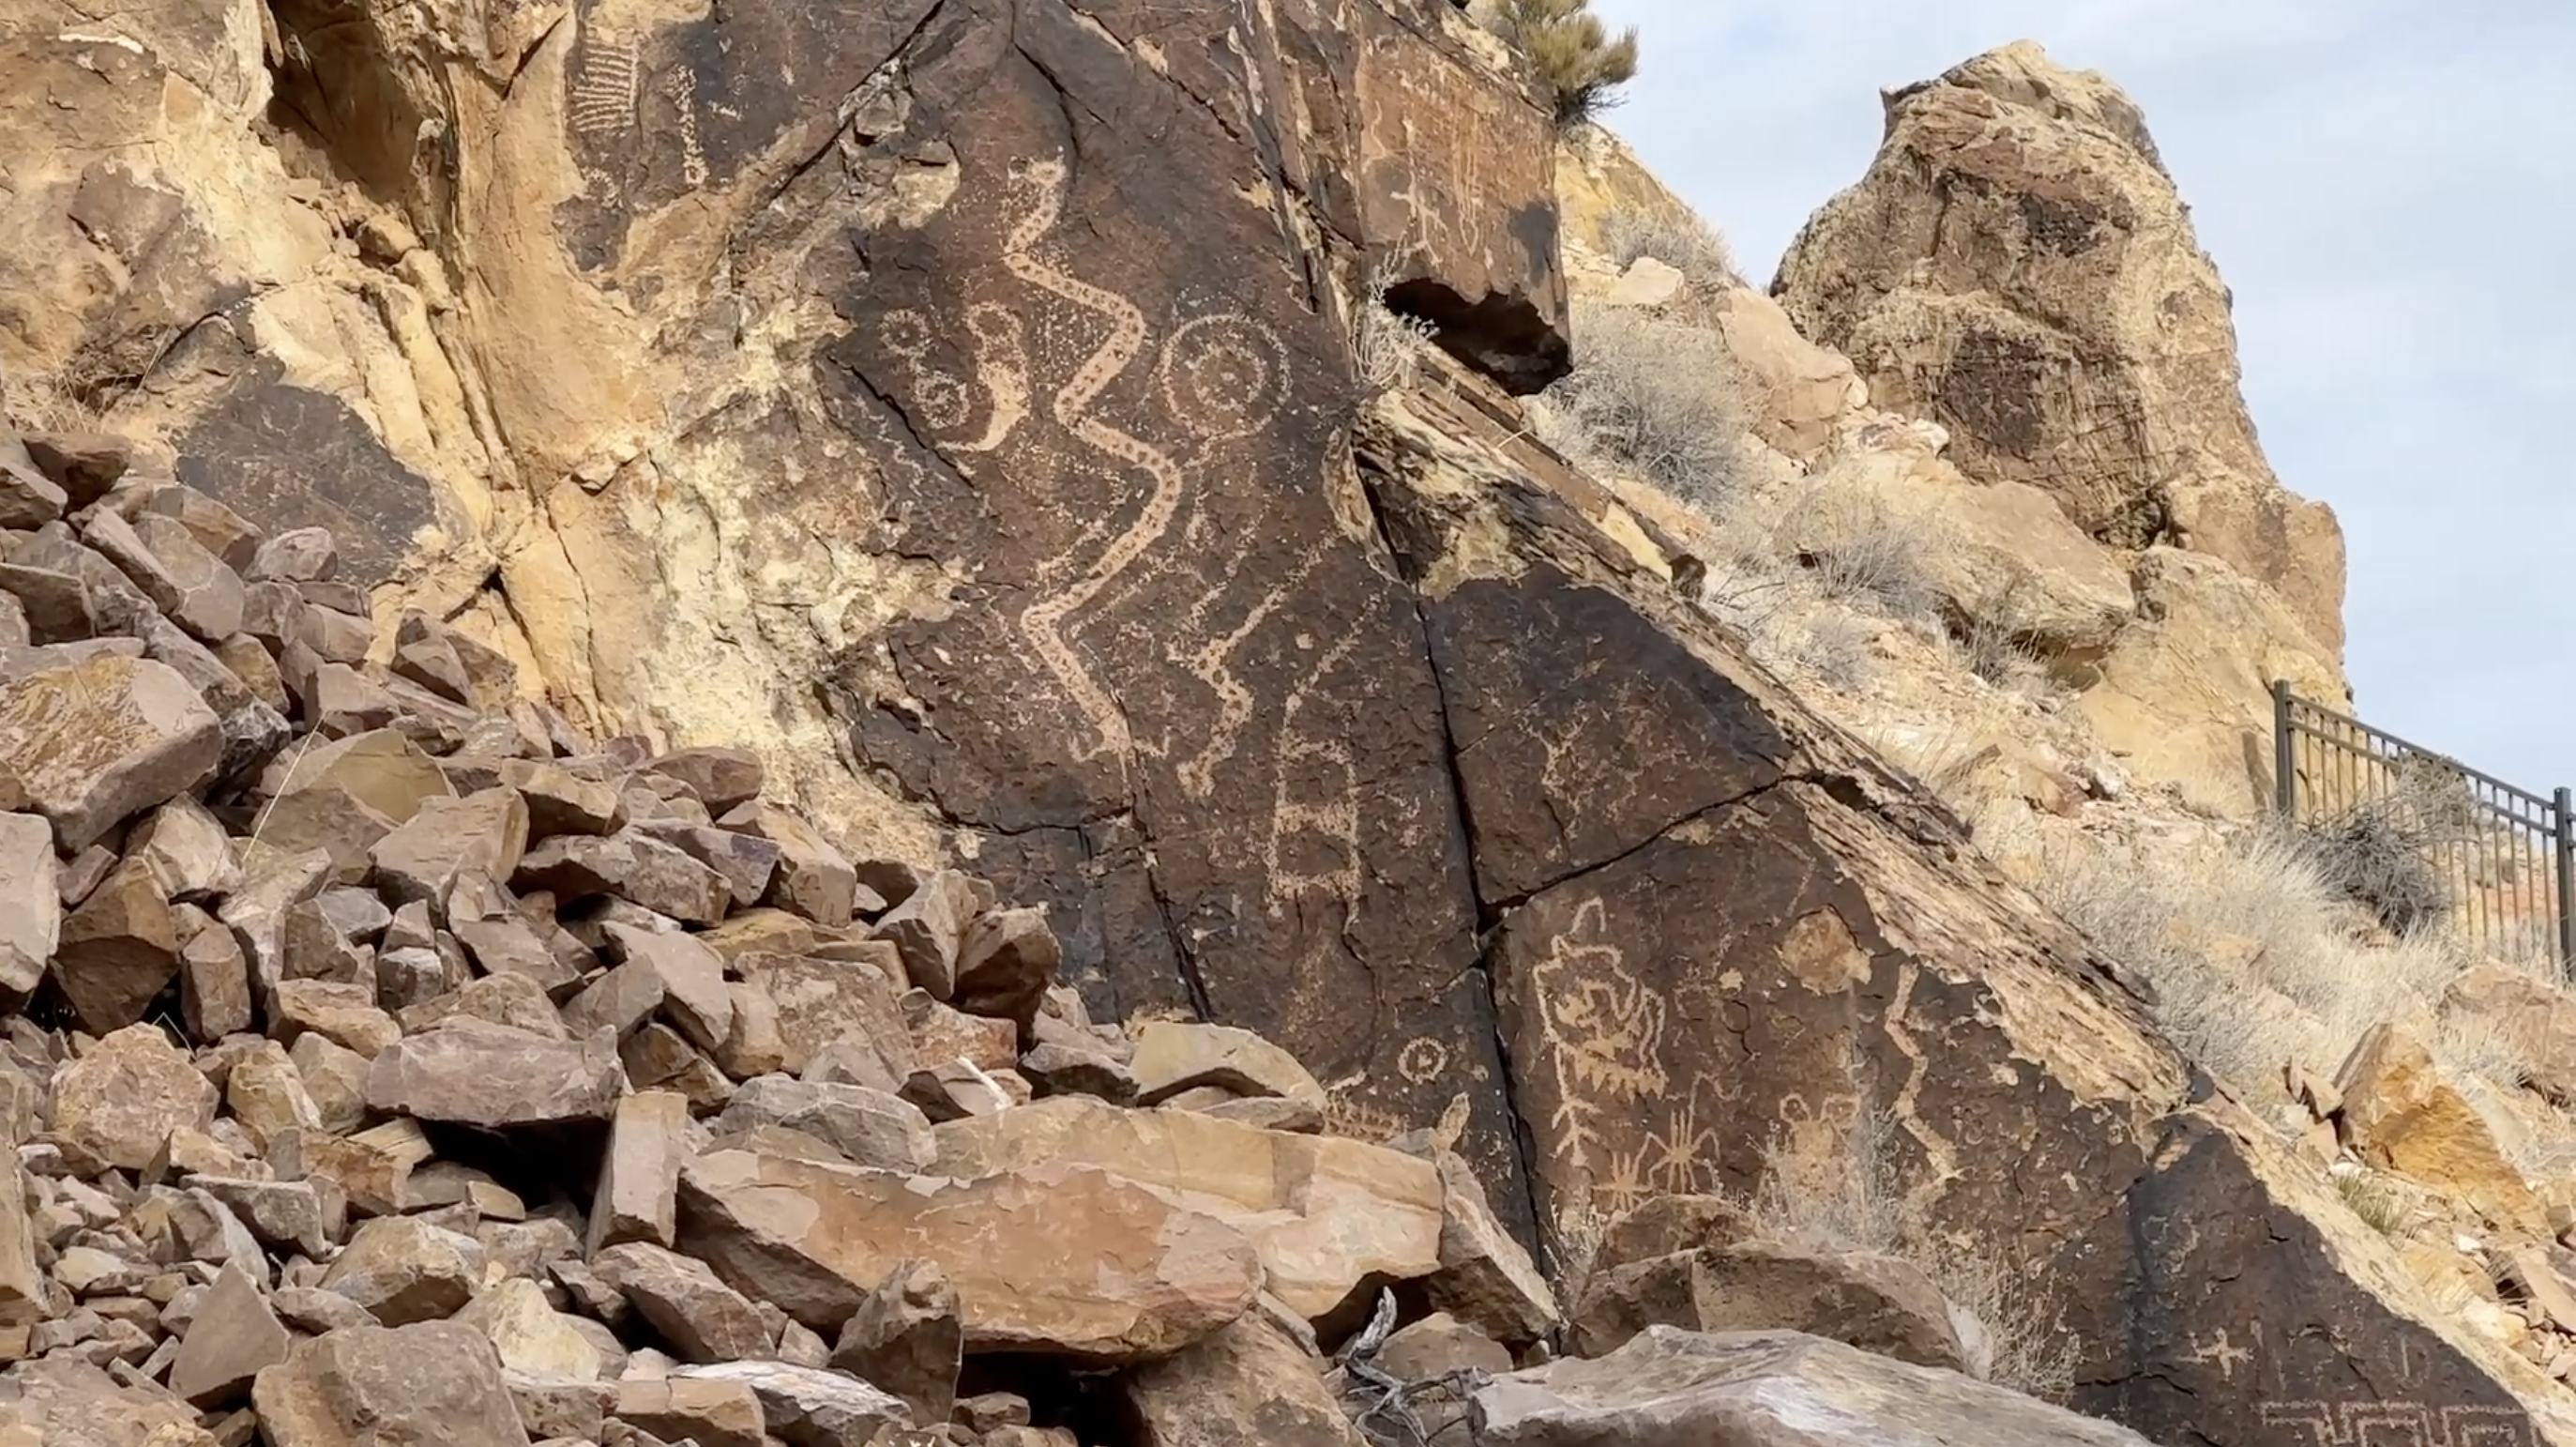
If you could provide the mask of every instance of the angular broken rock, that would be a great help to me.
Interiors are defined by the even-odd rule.
[[[614,827],[619,801],[618,791],[609,784],[583,778],[551,760],[503,759],[496,768],[498,781],[518,791],[528,803],[532,839],[540,839],[559,834],[607,835]]]
[[[172,900],[201,903],[230,892],[241,882],[241,872],[222,824],[194,797],[182,794],[143,819],[124,843],[125,854],[139,859],[158,881],[163,892]]]
[[[176,919],[161,881],[142,858],[129,855],[62,924],[53,973],[83,1028],[99,1035],[136,1023],[179,971],[179,943]]]
[[[425,798],[416,813],[375,844],[369,854],[378,888],[395,904],[425,901],[443,907],[451,888],[468,872],[506,880],[518,868],[528,845],[528,809],[516,791],[495,787],[461,799]]]
[[[930,1123],[917,1106],[891,1093],[860,1085],[803,1081],[777,1074],[749,1078],[736,1090],[713,1129],[722,1136],[775,1125],[802,1131],[826,1142],[855,1165],[909,1173],[926,1169],[934,1158]]]
[[[958,871],[942,870],[929,877],[904,902],[876,921],[875,936],[895,944],[910,985],[943,1002],[954,996],[959,950],[979,905],[969,877]]]
[[[506,1371],[536,1378],[588,1382],[603,1376],[606,1361],[599,1346],[566,1316],[553,1309],[538,1282],[525,1278],[512,1278],[497,1283],[457,1313],[453,1320],[480,1330],[492,1342]]]
[[[670,843],[629,828],[611,836],[559,835],[546,839],[527,852],[511,882],[521,890],[547,889],[564,902],[597,895],[612,895],[679,921],[711,925],[722,921],[732,902],[731,887],[725,877]]]
[[[1249,1308],[1260,1279],[1260,1260],[1241,1232],[1103,1171],[1057,1164],[968,1182],[912,1177],[734,1148],[700,1154],[682,1173],[681,1245],[738,1288],[776,1305],[814,1331],[837,1331],[903,1259],[938,1261],[959,1291],[967,1342],[979,1350],[1034,1350],[1115,1362],[1167,1353],[1217,1330]]]
[[[732,1025],[732,997],[727,988],[723,960],[707,945],[686,933],[646,931],[615,923],[605,926],[609,940],[628,965],[640,965],[661,981],[663,1013],[699,1049],[712,1052],[724,1046]]]
[[[58,863],[51,826],[42,818],[31,814],[0,813],[0,991],[22,996],[35,990],[58,943],[62,917]]]
[[[218,1438],[197,1426],[197,1413],[181,1400],[145,1381],[129,1387],[92,1362],[70,1355],[21,1362],[0,1378],[0,1441],[18,1447],[218,1447]]]
[[[1445,1204],[1440,1174],[1432,1162],[1355,1140],[1270,1132],[1179,1110],[1124,1111],[1084,1097],[1066,1095],[991,1115],[934,1126],[937,1174],[974,1180],[1052,1162],[1097,1167],[1146,1186],[1182,1194],[1196,1208],[1237,1224],[1257,1244],[1266,1272],[1265,1288],[1309,1319],[1326,1316],[1374,1278],[1399,1281],[1429,1277],[1439,1270]]]
[[[276,1447],[352,1447],[367,1442],[393,1447],[530,1447],[506,1386],[496,1350],[481,1332],[466,1324],[439,1320],[398,1328],[372,1327],[343,1328],[298,1344],[288,1360],[258,1373],[253,1396],[263,1438]]]
[[[667,1248],[673,1244],[676,1228],[676,1192],[680,1167],[688,1152],[688,1099],[679,1093],[647,1090],[618,1100],[588,1226],[585,1251],[594,1258],[605,1247],[638,1240]]]
[[[851,923],[859,889],[855,870],[848,859],[824,840],[821,834],[792,811],[780,805],[754,800],[721,816],[724,827],[747,832],[776,844],[782,853],[766,901],[829,928],[838,929]]]
[[[292,1339],[252,1277],[236,1266],[222,1268],[183,1337],[168,1382],[171,1390],[202,1410],[247,1396],[258,1371],[287,1358]]]
[[[180,954],[181,1015],[190,1037],[203,1044],[251,1028],[252,1010],[247,959],[230,928],[210,920],[186,935]]]
[[[902,1261],[865,1299],[843,1327],[831,1352],[830,1365],[889,1391],[905,1403],[917,1423],[947,1422],[954,1407],[965,1339],[957,1291],[935,1264],[925,1261]]]
[[[1426,1283],[1425,1296],[1429,1305],[1505,1343],[1524,1344],[1550,1335],[1562,1320],[1556,1298],[1546,1278],[1493,1211],[1471,1165],[1455,1152],[1440,1148],[1434,1158],[1444,1191],[1444,1217],[1440,1240],[1438,1272]]]
[[[620,1381],[614,1416],[621,1422],[672,1443],[689,1442],[699,1447],[764,1447],[765,1414],[757,1395],[747,1383],[684,1378],[630,1379]]]
[[[882,1065],[888,1082],[901,1083],[911,1072],[911,1040],[899,1008],[899,991],[891,972],[899,969],[891,945],[872,941],[878,958],[876,963],[747,952],[735,958],[734,969],[743,979],[760,987],[776,1007],[779,1033],[787,1052],[786,1069],[800,1073],[819,1054],[840,1040],[856,1037]]]
[[[187,681],[165,664],[104,653],[50,667],[0,683],[0,756],[26,789],[30,808],[50,820],[61,850],[78,852],[123,819],[187,792],[213,774],[225,745],[220,722]]]
[[[830,1371],[778,1361],[745,1360],[685,1369],[672,1380],[737,1383],[749,1387],[759,1401],[767,1433],[791,1447],[869,1447],[884,1440],[877,1435],[883,1429],[903,1429],[919,1419],[909,1416],[904,1403],[866,1381]]]
[[[701,1261],[645,1242],[632,1242],[600,1250],[590,1261],[591,1269],[624,1297],[670,1346],[690,1361],[707,1363],[768,1356],[774,1341],[751,1302],[723,1281]]]
[[[989,910],[970,926],[960,948],[956,987],[950,1003],[967,1012],[1012,1020],[1027,1031],[1061,962],[1061,947],[1041,907]]]
[[[54,1131],[65,1143],[112,1167],[140,1171],[160,1154],[173,1131],[183,1127],[203,1131],[213,1124],[217,1102],[216,1088],[197,1070],[187,1053],[172,1046],[158,1027],[137,1023],[107,1035],[55,1077]]]
[[[1134,1027],[1135,1053],[1127,1066],[1138,1082],[1140,1104],[1154,1105],[1185,1090],[1204,1085],[1221,1086],[1239,1095],[1283,1097],[1323,1109],[1327,1100],[1322,1086],[1288,1052],[1246,1029],[1192,1022],[1146,1021]]]
[[[1364,1447],[1366,1443],[1324,1381],[1325,1368],[1306,1344],[1264,1310],[1254,1310],[1213,1335],[1172,1356],[1134,1368],[1123,1381],[1125,1400],[1143,1429],[1137,1440],[1146,1447]]]
[[[623,1090],[624,1076],[614,1043],[602,1034],[580,1042],[551,1040],[463,1020],[429,1034],[401,1039],[375,1056],[366,1083],[370,1107],[423,1120],[495,1128],[609,1119]]]
[[[647,772],[682,781],[712,815],[721,815],[758,797],[764,786],[764,769],[756,755],[740,748],[685,748],[660,756],[644,766]]]
[[[397,1327],[447,1318],[466,1305],[483,1278],[484,1252],[475,1239],[407,1215],[370,1219],[359,1226],[318,1284],[363,1306],[385,1326]]]
[[[2443,1076],[2430,1050],[2391,1024],[2380,1024],[2365,1034],[2344,1063],[2335,1082],[2345,1104],[2339,1123],[2345,1142],[2362,1161],[2455,1194],[2494,1223],[2540,1236],[2547,1234],[2546,1212],[2474,1107]]]
[[[2138,1434],[1961,1375],[1883,1358],[1832,1342],[1788,1332],[1705,1335],[1657,1325],[1603,1359],[1566,1359],[1496,1379],[1474,1393],[1470,1413],[1477,1447],[1695,1447],[1706,1442],[1811,1447],[2152,1447]]]
[[[405,1034],[420,1034],[459,1018],[469,1018],[557,1041],[574,1038],[544,989],[528,975],[512,972],[490,973],[463,986],[402,1009],[397,1017]]]
[[[274,1028],[279,1038],[292,1042],[307,1032],[319,1035],[371,1061],[402,1037],[401,1026],[377,1005],[373,977],[362,983],[292,978],[278,983],[271,995]]]
[[[1651,1325],[1706,1332],[1797,1331],[1918,1365],[1965,1371],[1971,1358],[1954,1324],[1951,1305],[1920,1270],[1901,1260],[1873,1253],[1819,1249],[1765,1241],[1748,1241],[1629,1264],[1593,1278],[1575,1314],[1574,1345],[1582,1356],[1605,1356]]]

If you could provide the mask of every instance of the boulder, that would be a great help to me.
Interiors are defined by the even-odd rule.
[[[661,982],[663,1013],[680,1032],[703,1050],[716,1050],[726,1042],[732,1024],[732,998],[727,989],[724,961],[708,945],[686,934],[666,931],[645,931],[614,923],[606,927],[607,936],[628,965],[640,965]]]
[[[908,1173],[928,1169],[936,1156],[929,1122],[919,1107],[891,1093],[856,1084],[803,1081],[773,1073],[747,1079],[726,1104],[714,1127],[719,1134],[731,1134],[780,1125],[803,1132],[830,1145],[853,1164]]]
[[[1171,1356],[1132,1370],[1122,1384],[1127,1406],[1142,1429],[1135,1440],[1147,1447],[1365,1447],[1366,1442],[1324,1381],[1324,1367],[1307,1343],[1265,1311],[1255,1310],[1211,1336]]]
[[[722,1282],[704,1263],[649,1243],[631,1242],[594,1253],[589,1266],[603,1281],[620,1292],[637,1312],[685,1359],[698,1362],[720,1362],[771,1355],[775,1340],[751,1301]]]
[[[128,1385],[93,1363],[68,1355],[18,1363],[0,1378],[0,1438],[15,1447],[218,1447],[218,1438],[198,1425],[198,1414],[185,1401],[146,1381]]]
[[[609,837],[563,834],[543,840],[520,861],[512,883],[522,889],[546,889],[565,901],[608,893],[677,920],[704,925],[722,921],[731,903],[731,886],[723,875],[671,844],[631,827]]]
[[[838,960],[748,952],[733,960],[733,968],[744,980],[760,988],[776,1008],[778,1034],[786,1052],[785,1069],[801,1073],[815,1057],[836,1042],[853,1038],[880,1063],[888,1080],[899,1084],[911,1071],[911,1041],[899,1007],[899,990],[894,973],[900,969],[891,945],[873,941],[870,960]]]
[[[612,1120],[608,1151],[600,1166],[598,1187],[588,1220],[585,1250],[595,1257],[604,1247],[634,1240],[669,1247],[676,1231],[676,1192],[680,1167],[688,1152],[688,1100],[681,1094],[664,1091],[642,1091],[618,1100]]]
[[[914,1421],[901,1401],[865,1381],[836,1372],[779,1361],[746,1360],[689,1368],[673,1377],[675,1382],[725,1382],[747,1386],[758,1400],[766,1432],[791,1447],[871,1447],[883,1441],[883,1430],[907,1428]]]
[[[164,884],[142,856],[128,856],[63,920],[52,972],[83,1028],[101,1035],[138,1022],[179,971],[180,944],[176,920]]]
[[[1061,1164],[961,1181],[877,1171],[730,1147],[699,1155],[682,1173],[681,1245],[742,1291],[779,1307],[814,1331],[837,1331],[903,1259],[937,1262],[956,1286],[970,1349],[1030,1350],[1118,1362],[1167,1353],[1215,1331],[1250,1307],[1261,1268],[1252,1247],[1236,1230],[1101,1170]]]
[[[1231,1027],[1193,1022],[1147,1021],[1134,1030],[1135,1052],[1127,1067],[1137,1079],[1140,1104],[1153,1105],[1196,1086],[1217,1085],[1243,1096],[1272,1096],[1303,1101],[1320,1109],[1325,1103],[1324,1089],[1292,1055],[1249,1031]]]
[[[223,756],[221,723],[181,675],[159,662],[101,653],[0,681],[0,752],[27,792],[28,807],[51,822],[60,849],[77,852],[131,815],[160,805],[206,781]]]
[[[1950,458],[1980,482],[2024,481],[2054,494],[2079,529],[2114,546],[2138,548],[2174,533],[2280,597],[2301,637],[2329,661],[2340,657],[2344,549],[2331,511],[2285,492],[2266,464],[2242,398],[2230,301],[2133,101],[2096,73],[2068,71],[2027,40],[1976,57],[1931,80],[1887,92],[1885,137],[1867,175],[1815,214],[1784,256],[1772,290],[1805,335],[1850,357],[1880,408],[1931,419],[1951,432]]]
[[[218,1092],[183,1051],[172,1046],[158,1027],[138,1023],[112,1032],[58,1072],[54,1082],[53,1129],[64,1142],[106,1165],[126,1170],[142,1170],[162,1152],[173,1131],[183,1128],[204,1131],[214,1123]]]
[[[1581,1447],[1613,1441],[1624,1447],[1689,1447],[1716,1442],[1815,1447],[2151,1447],[2137,1433],[1953,1373],[1896,1361],[1790,1331],[1707,1335],[1658,1325],[1599,1360],[1568,1359],[1499,1378],[1475,1392],[1470,1408],[1477,1447]]]
[[[1703,1332],[1797,1331],[1896,1359],[1956,1371],[1969,1371],[1973,1362],[1953,1323],[1953,1310],[1938,1288],[1911,1264],[1880,1254],[1752,1240],[1628,1264],[1595,1276],[1574,1312],[1574,1347],[1581,1356],[1606,1356],[1651,1325]]]
[[[528,837],[527,805],[514,790],[493,787],[462,799],[425,797],[415,812],[368,851],[377,887],[395,904],[426,900],[442,906],[456,883],[469,873],[507,880],[521,864]]]
[[[1259,1248],[1268,1291],[1308,1318],[1325,1317],[1372,1281],[1427,1278],[1439,1270],[1444,1197],[1438,1168],[1428,1161],[1351,1139],[1273,1133],[1180,1110],[1122,1111],[1085,1097],[1057,1097],[1028,1106],[935,1127],[936,1174],[973,1179],[1004,1176],[1058,1162],[1094,1167],[1169,1194],[1178,1202],[1236,1224]]]
[[[485,1255],[475,1239],[413,1217],[388,1215],[361,1223],[318,1284],[366,1308],[383,1326],[398,1327],[448,1318],[467,1304],[482,1281]]]
[[[905,1404],[915,1422],[934,1423],[948,1420],[955,1405],[966,1337],[957,1290],[932,1262],[903,1261],[865,1298],[843,1326],[831,1350],[830,1365],[892,1393]]]
[[[259,1371],[287,1359],[292,1339],[250,1274],[229,1266],[220,1272],[184,1335],[170,1373],[169,1389],[202,1410],[248,1396]]]
[[[960,945],[953,1004],[969,1013],[1012,1020],[1027,1031],[1061,960],[1061,947],[1043,908],[1023,907],[989,911],[978,917],[968,929]]]
[[[442,1030],[398,1040],[373,1057],[365,1088],[369,1107],[429,1121],[471,1125],[487,1129],[610,1120],[625,1083],[616,1049],[601,1036],[580,1042],[551,1040],[505,1029],[471,1027],[461,1022]]]
[[[2383,1022],[2364,1034],[2338,1073],[2334,1084],[2344,1106],[2337,1123],[2345,1144],[2365,1163],[2415,1179],[2460,1199],[2496,1225],[2538,1235],[2548,1234],[2546,1211],[2498,1144],[2486,1120],[2443,1075],[2430,1050],[2395,1026]]]
[[[757,1393],[745,1382],[674,1377],[659,1379],[627,1379],[619,1383],[614,1415],[620,1421],[664,1440],[695,1443],[697,1447],[764,1447],[765,1415]]]
[[[1450,1315],[1504,1343],[1523,1344],[1551,1335],[1562,1321],[1554,1291],[1527,1252],[1493,1211],[1471,1164],[1451,1150],[1437,1149],[1434,1156],[1444,1194],[1438,1270],[1425,1284],[1425,1299],[1434,1310]]]
[[[40,981],[58,943],[62,917],[58,858],[54,849],[52,829],[45,819],[31,814],[0,813],[0,989],[18,997],[32,992]]]
[[[2489,1035],[2504,1046],[2531,1087],[2562,1106],[2576,1105],[2576,997],[2524,970],[2489,962],[2469,968],[2451,981],[2440,1004],[2443,1020],[2471,1033]]]
[[[262,1437],[273,1447],[412,1447],[529,1447],[491,1342],[472,1326],[456,1322],[428,1322],[397,1328],[347,1327],[298,1343],[286,1361],[260,1371],[253,1391]]]
[[[959,949],[979,906],[967,875],[948,869],[931,875],[904,901],[875,922],[874,935],[895,945],[909,986],[926,992],[933,998],[944,1002],[954,996]]]

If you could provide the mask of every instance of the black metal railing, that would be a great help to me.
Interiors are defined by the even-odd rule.
[[[2564,974],[2576,969],[2576,813],[2569,788],[2537,795],[2295,694],[2286,680],[2273,682],[2276,811],[2292,824],[2333,827],[2373,810],[2403,816],[2403,833],[2424,848],[2427,864],[2439,875],[2448,923],[2464,937],[2494,953],[2548,953]]]

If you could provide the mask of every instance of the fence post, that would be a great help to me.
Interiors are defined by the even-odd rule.
[[[2553,844],[2557,902],[2556,917],[2560,971],[2563,979],[2576,969],[2576,822],[2571,822],[2571,790],[2561,786],[2554,794]]]
[[[2275,799],[2277,812],[2286,819],[2295,817],[2296,798],[2295,759],[2292,706],[2293,698],[2288,679],[2274,679],[2271,687],[2274,715]]]

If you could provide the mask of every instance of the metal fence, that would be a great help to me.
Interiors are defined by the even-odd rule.
[[[2576,971],[2576,815],[2568,788],[2537,795],[2295,694],[2285,680],[2273,682],[2276,810],[2294,824],[2333,828],[2376,815],[2401,821],[2406,839],[2420,841],[2439,882],[2449,922],[2462,936],[2492,953],[2547,952],[2563,972]]]

